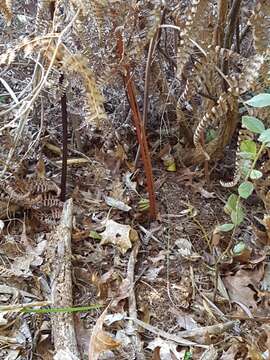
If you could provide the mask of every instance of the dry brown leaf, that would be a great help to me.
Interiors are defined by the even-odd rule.
[[[209,347],[209,348],[205,350],[205,351],[202,355],[199,360],[214,360],[218,359],[218,355],[219,357],[217,350],[212,346]]]
[[[105,351],[112,350],[120,346],[122,344],[121,343],[113,339],[111,335],[103,330],[103,324],[105,320],[105,318],[107,314],[108,306],[103,312],[97,321],[93,329],[92,334],[90,339],[89,350],[88,359],[91,360],[98,360],[100,354]]]
[[[132,284],[131,284],[129,279],[127,278],[125,279],[124,279],[119,287],[118,292],[115,299],[114,299],[112,303],[112,307],[116,307],[120,301],[129,297],[130,291],[132,287]]]
[[[104,225],[106,226],[105,230],[100,234],[102,238],[101,243],[101,245],[109,244],[113,244],[116,245],[122,254],[125,254],[128,249],[132,247],[132,242],[138,240],[138,233],[128,225],[126,225],[120,224],[112,220],[106,220]]]
[[[160,338],[157,338],[152,341],[151,341],[147,347],[153,351],[157,348],[159,348],[159,356],[160,360],[169,360],[173,359],[178,360],[183,359],[184,352],[178,352],[177,350],[178,346],[179,345],[171,341],[167,341]]]
[[[231,301],[238,303],[243,304],[249,309],[254,311],[258,307],[255,298],[256,290],[254,289],[258,288],[259,283],[262,278],[264,271],[262,266],[254,269],[250,271],[241,269],[237,271],[235,275],[223,278],[224,283],[229,294]]]
[[[247,355],[247,349],[245,345],[243,344],[237,343],[235,343],[231,345],[228,350],[221,355],[220,360],[231,360],[235,359],[236,354],[241,354],[242,358]]]

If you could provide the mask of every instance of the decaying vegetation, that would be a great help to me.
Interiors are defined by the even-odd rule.
[[[269,285],[269,143],[269,78],[270,6],[268,0],[140,0],[61,0],[15,1],[0,0],[0,150],[0,222],[1,228],[0,301],[0,359],[153,359],[266,359],[270,358]]]

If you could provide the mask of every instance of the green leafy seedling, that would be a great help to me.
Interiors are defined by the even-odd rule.
[[[240,163],[241,168],[240,168],[242,176],[244,177],[244,181],[238,186],[238,195],[234,194],[230,195],[223,210],[231,217],[232,223],[224,224],[218,227],[222,232],[230,231],[243,222],[244,218],[244,211],[241,204],[241,199],[246,199],[250,197],[254,190],[254,185],[252,180],[256,180],[262,177],[262,172],[255,169],[258,160],[263,152],[270,144],[270,129],[265,129],[265,126],[263,122],[255,117],[251,116],[242,116],[242,127],[247,129],[257,136],[257,142],[253,140],[247,139],[243,140],[240,145],[240,156],[242,160]],[[270,94],[260,94],[247,101],[246,104],[256,107],[270,106]],[[256,145],[258,141],[259,146]]]

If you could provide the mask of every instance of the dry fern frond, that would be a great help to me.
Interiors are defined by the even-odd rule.
[[[58,223],[61,217],[62,213],[62,208],[56,207],[51,207],[53,208],[49,208],[47,211],[41,210],[35,210],[33,213],[34,217],[36,217],[40,222],[45,224],[49,226],[50,228],[56,226]]]
[[[100,39],[102,39],[103,30],[104,26],[105,17],[106,13],[106,8],[107,10],[109,5],[107,0],[92,0],[91,2],[90,0],[91,10],[91,11],[98,26],[98,28]]]
[[[191,78],[189,78],[186,80],[185,87],[180,97],[180,100],[183,101],[189,101],[191,98],[196,92],[196,85],[194,80],[191,75]]]
[[[254,46],[257,53],[263,53],[269,51],[270,39],[270,10],[269,1],[260,0],[255,7],[254,12],[249,21],[252,26],[254,42]]]
[[[55,207],[62,208],[63,206],[63,202],[62,202],[50,193],[46,193],[42,195],[41,204],[42,207],[50,208]]]
[[[238,82],[239,89],[240,93],[243,93],[252,88],[252,86],[255,81],[259,76],[261,67],[264,63],[264,58],[261,54],[256,54],[256,55],[247,60],[247,61],[240,75]]]
[[[0,278],[10,278],[16,276],[18,276],[18,273],[13,271],[14,270],[12,270],[0,265]]]
[[[2,13],[4,17],[8,24],[11,22],[13,14],[12,11],[12,0],[0,0],[0,13]]]
[[[270,107],[259,108],[249,107],[247,109],[249,115],[255,117],[259,118],[261,120],[266,124],[268,124],[268,128],[270,124]]]
[[[132,37],[132,42],[128,49],[129,55],[133,55],[137,59],[141,59],[144,50],[151,40],[155,35],[158,30],[159,26],[161,22],[161,17],[162,11],[160,3],[158,4],[149,1],[148,6],[144,6],[143,2],[141,5],[142,7],[138,13],[136,13],[136,9],[133,14],[133,18],[134,24],[138,21],[137,18],[140,19],[138,24],[139,28],[139,33],[134,36],[132,34],[128,35]],[[130,27],[130,21],[129,17],[126,17],[125,22],[125,27],[128,28]]]
[[[218,120],[226,115],[228,111],[233,109],[235,101],[235,99],[232,94],[228,93],[222,93],[219,98],[218,101],[217,105],[213,106],[210,111],[207,112],[199,123],[194,133],[194,137],[193,139],[195,147],[200,147],[201,135],[205,130],[208,126],[216,120]]]
[[[35,32],[38,34],[47,34],[50,23],[50,5],[53,0],[38,0],[37,5],[37,11],[35,21]]]
[[[202,92],[209,95],[210,88],[213,94],[216,90],[213,84],[213,80],[212,78],[215,70],[211,63],[208,62],[207,59],[201,59],[201,62],[197,61],[192,68],[190,76],[188,77],[183,91],[180,98],[185,101],[189,101],[193,95],[197,93]],[[221,81],[217,81],[217,85],[218,83]]]
[[[180,41],[180,45],[178,49],[177,56],[177,75],[180,79],[182,73],[185,66],[188,61],[190,55],[193,51],[193,46],[190,41],[190,37],[194,39],[194,36],[196,41],[199,36],[201,30],[200,26],[201,22],[199,20],[200,18],[204,18],[205,11],[208,6],[208,1],[202,0],[192,0],[189,8],[186,13],[186,21],[183,29],[180,33],[181,40]]]
[[[105,19],[109,6],[108,0],[87,0],[83,5],[83,11],[81,15],[76,19],[74,29],[76,34],[84,48],[82,53],[85,55],[91,54],[90,46],[92,42],[92,35],[90,35],[89,26],[88,22],[89,18],[93,19],[97,25],[100,40],[103,44],[104,26]]]
[[[211,57],[211,53],[214,54],[215,54],[215,63],[218,64],[218,60],[220,59],[233,60],[233,61],[243,63],[246,59],[238,53],[232,50],[218,46],[215,46],[214,49],[211,45],[208,49],[208,53]]]
[[[28,181],[27,187],[32,195],[37,195],[46,193],[50,192],[54,192],[57,196],[59,196],[61,191],[60,189],[53,181],[46,178],[36,178]]]
[[[87,113],[86,123],[91,124],[95,123],[97,126],[101,125],[100,121],[107,119],[103,104],[103,97],[98,89],[94,75],[88,65],[87,60],[84,56],[80,55],[68,55],[63,58],[62,65],[65,70],[69,72],[75,72],[80,75],[83,81],[84,86],[85,90],[86,105],[88,114]]]
[[[240,155],[241,149],[240,150],[241,143],[245,140],[253,140],[253,134],[248,130],[244,129],[240,129],[238,136],[237,143],[236,153],[235,162],[235,168],[233,177],[232,181],[228,182],[220,181],[220,184],[224,187],[228,188],[236,186],[240,179],[241,179],[241,175],[242,165],[243,160]]]
[[[21,40],[20,43],[12,48],[8,49],[7,51],[0,55],[0,65],[11,65],[14,61],[18,53],[22,50],[24,50],[24,55],[27,56],[33,53],[38,48],[42,49],[47,47],[49,43],[49,39],[42,36],[38,36],[34,38],[26,37]]]

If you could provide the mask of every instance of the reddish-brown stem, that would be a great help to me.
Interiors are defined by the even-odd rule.
[[[125,71],[122,75],[126,91],[132,114],[133,121],[136,129],[136,133],[138,142],[140,147],[141,155],[144,167],[146,178],[147,188],[149,199],[149,211],[151,219],[156,219],[157,214],[156,197],[155,199],[154,184],[153,173],[152,169],[151,158],[148,147],[145,131],[141,115],[136,98],[135,93],[135,86],[130,72],[130,68],[128,64],[124,64]],[[120,32],[118,32],[117,43],[117,54],[119,59],[122,60],[123,58],[123,44],[122,37]]]

